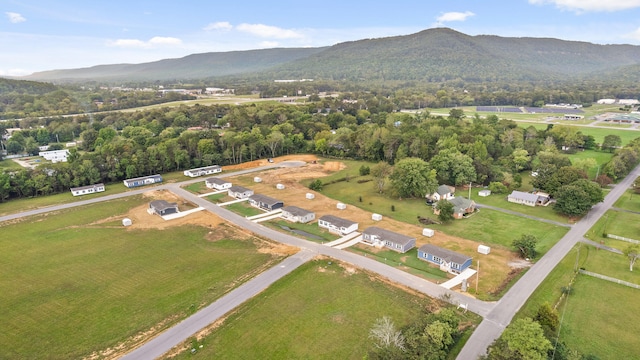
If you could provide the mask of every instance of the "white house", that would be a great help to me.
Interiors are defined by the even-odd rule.
[[[452,187],[445,185],[440,185],[434,193],[428,196],[430,199],[436,202],[444,199],[446,200],[450,200],[454,198],[454,190],[452,190]]]
[[[221,167],[217,165],[213,165],[213,166],[204,167],[186,170],[183,172],[185,176],[194,177],[213,174],[222,172],[222,168]]]
[[[282,208],[281,217],[287,220],[292,222],[307,223],[315,219],[315,213],[295,206],[287,206]]]
[[[318,225],[319,227],[328,229],[330,233],[335,233],[341,235],[345,235],[349,234],[358,230],[358,223],[332,215],[325,215],[320,217],[318,221]]]
[[[43,157],[46,160],[50,161],[54,163],[61,162],[67,162],[68,155],[70,154],[68,150],[53,150],[51,151],[43,151],[39,152],[39,156]]]
[[[97,183],[99,184],[95,184],[86,186],[71,188],[70,190],[73,196],[79,196],[98,192],[102,192],[105,191],[105,185],[102,183]]]
[[[403,253],[415,247],[416,239],[412,237],[401,234],[377,227],[373,226],[364,230],[362,234],[362,241],[371,245],[380,247],[384,246],[392,250]]]
[[[228,195],[234,198],[239,199],[243,199],[248,198],[255,193],[254,192],[254,191],[250,189],[241,186],[236,185],[232,186],[228,189]]]
[[[232,183],[226,180],[219,178],[214,178],[208,178],[205,180],[205,184],[207,188],[219,190],[227,190],[232,187]]]

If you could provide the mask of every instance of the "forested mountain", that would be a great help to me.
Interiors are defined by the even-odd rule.
[[[622,68],[640,64],[640,46],[624,45],[599,45],[590,43],[546,38],[508,38],[488,35],[470,36],[445,28],[436,28],[409,35],[347,42],[324,48],[286,49],[275,49],[197,54],[178,59],[170,59],[141,64],[104,65],[82,69],[48,71],[29,75],[26,79],[51,81],[70,80],[144,80],[148,81],[165,80],[188,80],[219,77],[251,78],[264,81],[277,79],[298,78],[312,78],[320,80],[394,81],[418,81],[439,82],[459,79],[468,82],[504,81],[509,82],[528,81],[560,81],[575,78],[598,78],[602,72],[612,73]]]
[[[281,48],[274,49],[208,53],[189,55],[185,57],[176,59],[166,59],[148,63],[132,64],[99,65],[94,67],[66,70],[56,70],[40,72],[24,77],[25,79],[45,81],[85,81],[89,80],[104,81],[173,81],[197,79],[241,74],[260,71],[277,65],[313,55],[324,50],[326,48]]]

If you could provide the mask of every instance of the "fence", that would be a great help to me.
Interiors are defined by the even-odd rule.
[[[640,241],[638,240],[627,238],[611,234],[607,234],[607,237],[619,240],[636,244],[640,244]]]
[[[637,289],[640,289],[640,285],[632,283],[618,279],[595,273],[580,269],[579,271],[582,275],[583,274],[601,279],[619,284]]]

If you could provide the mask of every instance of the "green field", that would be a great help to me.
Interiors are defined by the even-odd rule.
[[[307,240],[320,243],[329,242],[337,239],[339,237],[322,229],[315,223],[293,223],[279,218],[263,222],[261,223],[276,230],[296,236],[300,237],[301,236]],[[307,236],[284,229],[283,226],[293,230],[300,230],[312,235],[314,236]]]
[[[5,159],[0,161],[0,171],[8,170],[9,171],[16,171],[22,169],[23,169],[23,167],[14,161],[10,159]]]
[[[277,282],[264,292],[244,304],[228,317],[224,325],[216,329],[202,341],[203,347],[196,356],[207,359],[363,359],[372,345],[367,333],[376,320],[384,316],[390,317],[399,328],[423,312],[429,302],[428,298],[412,296],[402,290],[371,278],[370,274],[359,271],[354,272],[347,270],[333,260],[316,260],[302,266],[289,275]],[[477,324],[480,318],[470,313],[460,315],[467,318],[460,323]],[[192,354],[184,352],[180,358],[191,358]]]
[[[599,167],[604,165],[609,162],[612,157],[613,157],[613,153],[601,151],[588,150],[584,151],[580,151],[573,154],[567,154],[573,164],[575,160],[591,158],[596,161],[597,165],[587,171],[587,175],[589,179],[594,180],[596,176],[599,172]]]
[[[615,202],[614,206],[619,208],[640,213],[640,194],[636,194],[633,190],[628,190]]]
[[[553,205],[545,206],[540,206],[532,207],[507,201],[508,194],[492,194],[486,197],[482,197],[478,196],[478,192],[482,189],[472,189],[472,199],[481,205],[484,204],[497,207],[503,209],[509,210],[540,218],[554,221],[565,224],[569,224],[569,218],[559,214],[553,210]]]
[[[250,205],[249,205],[247,201],[243,201],[245,202],[240,202],[231,204],[225,206],[226,209],[246,217],[262,214],[265,212]]]
[[[347,249],[352,252],[358,253],[366,257],[372,258],[382,263],[399,268],[403,271],[429,279],[438,283],[443,282],[449,279],[446,272],[442,271],[437,267],[417,257],[417,248],[413,248],[405,253],[401,253],[391,250],[384,249],[374,252],[370,246],[362,244],[358,244]]]
[[[640,240],[640,214],[631,213],[622,211],[609,210],[595,223],[585,236],[590,239],[596,241],[603,241],[607,242],[616,240],[604,238],[602,235],[605,233],[612,234],[637,240]]]
[[[160,330],[174,324],[277,261],[283,257],[258,252],[259,240],[237,240],[223,237],[213,242],[206,239],[212,229],[195,226],[184,226],[159,230],[138,230],[121,227],[119,219],[109,220],[111,216],[125,214],[131,208],[147,202],[140,196],[29,218],[17,223],[3,223],[0,241],[0,308],[0,322],[5,330],[0,338],[0,358],[41,358],[58,359],[83,358],[94,352],[107,349],[130,340],[134,336],[153,328]],[[233,234],[229,226],[221,225],[216,231]]]

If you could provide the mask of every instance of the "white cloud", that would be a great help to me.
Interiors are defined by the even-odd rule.
[[[204,27],[203,30],[207,31],[220,30],[228,31],[232,29],[234,27],[228,22],[214,22],[216,23],[211,23]]]
[[[18,23],[26,21],[26,17],[25,19],[21,14],[13,12],[5,12],[5,14],[11,23]]]
[[[611,12],[636,8],[640,7],[640,0],[528,0],[532,4],[541,5],[549,3],[554,4],[559,8],[572,11],[581,12],[597,12],[602,11],[607,12]]]
[[[264,41],[259,44],[259,46],[262,48],[274,48],[279,46],[279,43],[275,41]]]
[[[475,15],[473,12],[467,11],[465,12],[450,12],[444,13],[438,17],[436,18],[437,24],[441,24],[445,22],[460,21],[464,21],[468,18]]]
[[[640,42],[640,27],[633,32],[625,35],[624,37],[628,39],[630,39],[636,42]]]
[[[16,68],[15,69],[11,69],[5,70],[0,69],[0,76],[23,76],[31,74],[32,72],[27,70]]]
[[[292,39],[303,38],[304,35],[296,31],[287,29],[283,29],[278,27],[261,24],[248,24],[244,23],[237,26],[237,30],[251,34],[261,37],[267,38],[286,39]]]
[[[143,41],[138,39],[119,39],[112,41],[107,42],[108,46],[128,48],[150,48],[167,45],[172,46],[179,45],[183,42],[180,39],[172,37],[154,37],[147,41]]]

